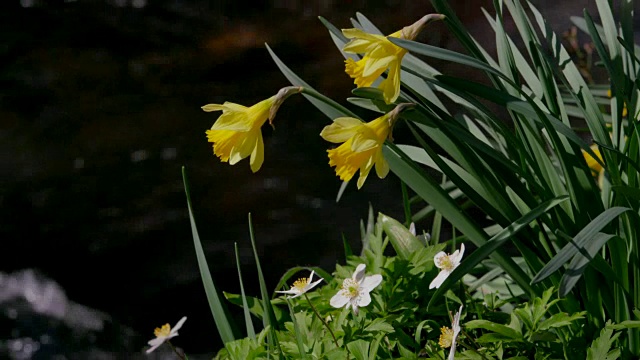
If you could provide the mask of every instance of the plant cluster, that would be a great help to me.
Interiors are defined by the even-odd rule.
[[[380,213],[375,222],[372,215],[362,232],[363,252],[356,257],[346,245],[346,266],[337,265],[333,275],[315,267],[288,290],[283,285],[302,268],[289,270],[271,294],[266,288],[256,253],[262,297],[225,294],[228,301],[244,307],[247,337],[233,332],[222,302],[210,276],[193,218],[191,222],[199,265],[214,317],[225,346],[216,357],[222,359],[275,358],[372,359],[376,358],[489,359],[632,359],[640,357],[640,227],[640,132],[637,119],[640,113],[640,49],[634,43],[633,0],[619,1],[620,19],[615,21],[612,1],[596,0],[601,25],[595,24],[588,12],[570,20],[591,38],[588,46],[579,47],[575,30],[558,37],[530,1],[495,0],[493,12],[481,9],[495,34],[496,55],[490,54],[465,28],[445,0],[431,0],[437,12],[385,37],[362,13],[352,20],[354,28],[341,30],[320,18],[345,58],[345,71],[357,86],[349,103],[377,114],[368,123],[346,107],[316,91],[296,75],[267,47],[271,55],[292,86],[281,89],[277,94],[249,108],[233,103],[204,105],[204,111],[223,111],[207,134],[216,156],[232,165],[248,157],[252,172],[258,171],[265,160],[261,126],[273,120],[278,109],[289,96],[301,93],[333,122],[319,132],[326,141],[339,145],[328,150],[329,164],[344,183],[341,193],[358,171],[357,188],[363,187],[372,168],[381,179],[392,171],[403,183],[404,224]],[[417,34],[435,20],[442,21],[465,49],[466,55],[415,41]],[[484,78],[484,83],[442,73],[428,63],[428,58],[446,61]],[[406,227],[430,221],[430,236],[417,236]],[[608,75],[609,84],[593,84],[592,66]],[[395,126],[406,127],[410,140],[391,136]],[[506,18],[516,25],[515,35],[505,31]],[[251,317],[262,319],[262,331],[256,333]],[[444,241],[443,226],[453,228],[451,239]],[[384,255],[389,243],[396,255]],[[190,215],[192,210],[185,178]]]

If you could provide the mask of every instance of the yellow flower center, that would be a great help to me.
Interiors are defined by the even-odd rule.
[[[292,290],[295,289],[302,292],[309,282],[307,278],[300,278],[294,282],[291,288]]]
[[[171,328],[169,324],[166,324],[161,327],[154,330],[154,333],[156,337],[166,337],[170,335],[170,332]]]
[[[359,288],[358,283],[354,280],[350,278],[348,278],[343,281],[343,284],[342,289],[352,298],[356,298],[359,294]]]
[[[453,341],[453,337],[454,333],[452,329],[447,327],[442,327],[441,330],[441,335],[440,335],[438,344],[443,348],[447,348],[451,347]]]
[[[436,264],[439,268],[450,271],[454,268],[454,264],[451,260],[450,255],[446,255],[446,256],[441,257],[438,259],[438,263]]]

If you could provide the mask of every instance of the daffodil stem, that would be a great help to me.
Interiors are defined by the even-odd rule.
[[[187,354],[181,354],[173,344],[168,340],[166,342],[169,344],[172,349],[181,360],[187,360],[186,355]]]
[[[328,330],[332,337],[336,346],[336,347],[340,347],[335,336],[333,332],[326,321],[325,320],[319,313],[314,306],[308,297],[306,293],[304,294],[305,298],[316,315],[325,326]]]

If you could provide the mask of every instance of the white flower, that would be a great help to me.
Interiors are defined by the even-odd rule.
[[[370,292],[381,283],[383,277],[379,274],[364,277],[366,264],[360,264],[357,267],[351,278],[344,279],[342,287],[337,294],[332,297],[330,301],[331,306],[338,308],[342,307],[346,305],[346,308],[352,307],[355,314],[357,315],[360,307],[367,306],[371,301]]]
[[[288,298],[294,298],[299,296],[305,293],[310,290],[317,285],[323,280],[322,278],[312,283],[314,272],[313,270],[308,278],[300,278],[294,282],[290,290],[282,291],[276,291],[277,293],[281,293],[293,295]]]
[[[430,284],[428,289],[436,288],[440,287],[453,270],[458,267],[463,256],[465,248],[462,243],[460,250],[456,250],[454,253],[449,255],[442,251],[438,253],[434,256],[434,262],[437,268],[441,269],[440,273],[436,276]]]
[[[452,328],[444,327],[441,328],[441,334],[439,340],[439,345],[443,348],[451,348],[449,353],[448,360],[454,360],[455,355],[456,345],[457,338],[461,330],[461,328],[459,324],[460,320],[460,316],[462,311],[463,306],[461,305],[458,312],[454,316],[452,324]]]
[[[159,328],[155,329],[154,333],[156,337],[148,342],[151,347],[145,353],[150,353],[166,341],[178,335],[178,331],[186,321],[187,317],[185,316],[180,319],[172,329],[168,323]]]

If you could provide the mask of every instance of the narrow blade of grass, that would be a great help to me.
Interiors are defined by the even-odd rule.
[[[216,326],[223,343],[227,343],[235,340],[233,328],[229,319],[228,310],[226,306],[222,301],[212,279],[206,259],[203,248],[200,241],[193,214],[192,205],[190,197],[190,192],[185,168],[183,165],[182,173],[189,214],[190,221],[195,250],[199,268],[205,291]]]
[[[252,322],[250,308],[249,308],[245,293],[242,279],[240,261],[238,251],[238,247],[236,242],[234,242],[234,247],[237,267],[240,287],[241,297],[242,298],[243,310],[245,319],[245,323],[247,332],[247,336],[253,340],[256,340],[256,335],[254,327]]]

